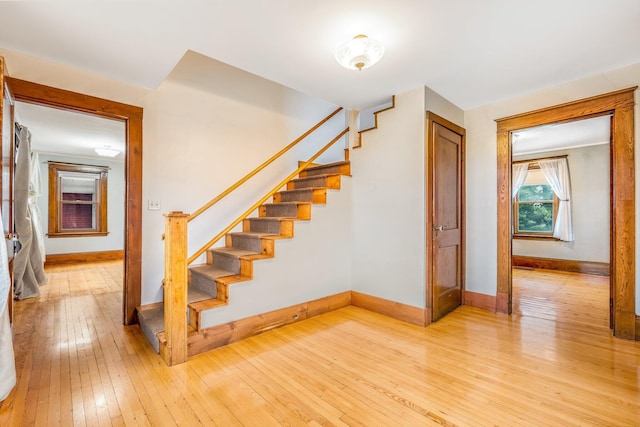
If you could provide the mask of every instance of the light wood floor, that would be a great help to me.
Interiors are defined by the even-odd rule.
[[[15,338],[19,382],[0,410],[0,426],[142,425],[165,426],[303,425],[408,426],[445,425],[555,426],[588,425],[627,426],[640,425],[640,343],[611,338],[603,318],[606,305],[583,303],[582,315],[559,314],[560,302],[541,303],[533,293],[523,291],[517,303],[522,314],[506,316],[464,306],[425,329],[352,307],[287,326],[192,358],[185,364],[169,368],[152,350],[137,326],[121,327],[121,264],[109,262],[87,266],[49,269],[50,283],[42,288],[42,297],[17,303]],[[590,276],[567,282],[567,287],[582,286],[592,280]],[[566,292],[554,292],[560,299]]]

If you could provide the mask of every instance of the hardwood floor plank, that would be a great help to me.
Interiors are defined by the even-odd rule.
[[[508,316],[463,306],[425,329],[352,306],[273,330],[190,358],[185,364],[168,368],[150,346],[138,326],[121,326],[122,262],[110,262],[48,267],[49,283],[41,288],[41,297],[15,303],[15,340],[18,384],[0,408],[0,426],[171,426],[175,425],[236,426],[252,425],[367,426],[475,426],[479,425],[544,426],[638,425],[640,414],[639,376],[640,343],[613,338],[608,328],[608,282],[601,276],[514,270],[514,315]]]

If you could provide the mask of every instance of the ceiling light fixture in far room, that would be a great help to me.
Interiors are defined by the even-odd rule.
[[[98,155],[106,157],[114,157],[119,154],[118,150],[111,149],[109,145],[107,145],[102,148],[95,148],[95,151]]]
[[[338,63],[347,69],[360,70],[371,67],[381,59],[384,53],[384,46],[378,41],[361,34],[356,36],[352,39],[340,45],[337,50],[335,56]]]

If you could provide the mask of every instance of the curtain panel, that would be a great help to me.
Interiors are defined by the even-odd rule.
[[[517,196],[518,192],[525,181],[528,174],[529,162],[525,162],[521,163],[516,163],[512,164],[512,198],[515,198]]]
[[[545,177],[559,200],[559,204],[556,219],[553,236],[563,241],[573,241],[574,237],[572,224],[571,203],[571,185],[567,157],[558,159],[540,160],[538,163]]]

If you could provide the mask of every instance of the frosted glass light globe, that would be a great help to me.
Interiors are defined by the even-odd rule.
[[[335,56],[338,63],[347,69],[360,70],[368,68],[377,63],[382,57],[384,53],[384,46],[379,41],[369,38],[365,35],[357,35],[352,39],[340,45],[337,50]]]

